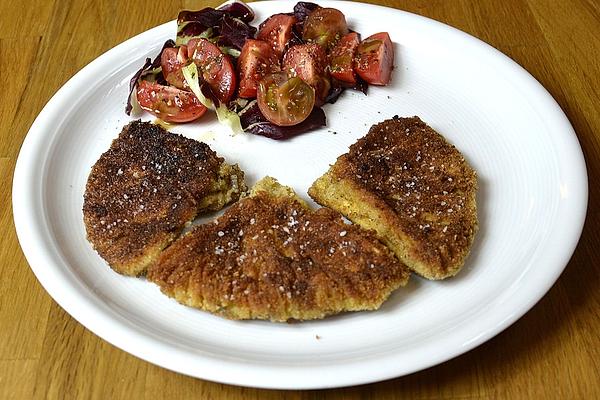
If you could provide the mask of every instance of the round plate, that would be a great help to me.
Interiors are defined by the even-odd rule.
[[[174,37],[177,26],[172,22],[156,27],[121,44],[89,64],[62,87],[40,113],[24,141],[15,170],[13,192],[14,217],[20,243],[34,273],[51,296],[78,321],[105,340],[138,357],[174,371],[218,382],[269,388],[322,388],[366,383],[404,375],[443,362],[486,341],[518,319],[546,293],[566,265],[580,236],[587,206],[587,178],[583,156],[574,131],[558,105],[536,80],[510,59],[479,40],[443,24],[402,11],[358,3],[324,1],[320,4],[343,10],[351,27],[365,36],[387,30],[395,44],[396,66],[390,87],[370,87],[368,96],[348,90],[336,104],[325,106],[328,127],[281,142],[246,134],[232,136],[209,115],[200,122],[175,127],[171,130],[206,142],[217,152],[246,171],[249,185],[265,175],[274,176],[308,199],[306,189],[342,153],[373,124],[396,115],[419,116],[458,147],[478,173],[480,189],[478,196],[480,230],[464,269],[457,277],[436,283],[413,277],[407,287],[397,290],[378,311],[345,314],[318,321],[289,324],[249,321],[231,321],[180,305],[160,293],[159,288],[145,280],[120,276],[112,271],[87,243],[82,218],[83,192],[90,168],[130,119],[123,113],[130,78],[147,57],[155,57],[165,40]],[[259,22],[273,13],[292,11],[293,1],[253,3]]]

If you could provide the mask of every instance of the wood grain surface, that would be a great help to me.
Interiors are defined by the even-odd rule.
[[[463,30],[487,42],[508,55],[532,73],[558,101],[574,126],[586,157],[590,186],[588,217],[580,243],[564,273],[545,297],[518,322],[482,346],[444,364],[401,378],[363,386],[321,391],[275,391],[244,388],[208,382],[180,375],[139,360],[98,338],[64,312],[48,295],[34,277],[20,249],[15,232],[11,207],[12,174],[20,146],[31,124],[46,102],[76,72],[102,53],[126,39],[175,17],[180,8],[192,9],[218,5],[218,1],[76,1],[64,0],[32,1],[0,0],[0,228],[0,399],[119,399],[123,398],[206,399],[467,399],[475,398],[520,399],[600,399],[600,268],[600,34],[600,2],[595,0],[375,0],[370,2],[397,8],[433,18]]]

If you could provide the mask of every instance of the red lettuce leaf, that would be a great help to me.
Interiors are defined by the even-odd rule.
[[[239,1],[236,1],[231,3],[223,5],[217,9],[228,13],[231,17],[239,19],[243,22],[248,23],[254,19],[255,15],[252,9],[244,3]]]
[[[195,11],[183,10],[179,12],[177,20],[178,28],[181,28],[183,24],[186,28],[191,27],[201,33],[210,28],[217,28],[221,25],[221,20],[226,13],[225,11],[220,10],[216,10],[210,7],[207,7],[201,10]],[[178,32],[178,37],[179,35],[181,32]],[[183,36],[189,36],[188,34]]]
[[[300,44],[304,44],[304,39],[303,41],[302,35],[304,23],[309,14],[316,9],[321,7],[315,3],[305,2],[298,2],[294,7],[293,12],[289,14],[292,15],[296,18],[296,22],[293,27],[292,32],[292,38],[290,42],[289,47]]]
[[[219,46],[233,47],[239,50],[241,50],[247,38],[253,38],[258,30],[254,27],[249,25],[240,19],[225,15],[222,19],[219,33],[220,35],[218,42]]]
[[[208,31],[210,35],[211,40],[216,39],[218,45],[222,46],[233,47],[241,51],[246,38],[253,38],[256,32],[256,28],[248,24],[254,17],[253,11],[243,4],[233,5],[236,3],[232,3],[220,9],[215,9],[208,7],[198,11],[181,11],[177,17],[178,30],[177,35],[178,41],[186,38],[198,36]]]
[[[326,125],[326,117],[324,112],[320,107],[315,107],[307,119],[298,125],[288,126],[278,126],[268,121],[261,113],[256,100],[252,100],[245,108],[238,112],[242,127],[245,132],[263,136],[277,140],[283,140],[315,129]]]
[[[144,65],[134,74],[130,81],[129,90],[129,94],[126,105],[125,111],[127,115],[130,115],[133,108],[131,101],[132,95],[139,81],[151,74],[161,66],[161,57],[163,52],[166,48],[175,47],[175,42],[169,38],[163,45],[160,52],[152,62],[150,58],[146,58]],[[160,84],[166,85],[167,83],[163,76],[161,71],[160,73],[154,74],[153,78]]]
[[[321,7],[315,3],[307,2],[298,2],[294,7],[293,12],[298,22],[303,23],[310,13],[316,9]]]

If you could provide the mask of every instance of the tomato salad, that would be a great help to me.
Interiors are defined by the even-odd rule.
[[[273,15],[260,24],[258,29],[249,24],[255,17],[250,7],[239,0],[216,9],[206,8],[199,11],[181,11],[178,16],[176,41],[168,40],[154,60],[148,59],[131,80],[126,112],[129,116],[135,104],[165,122],[182,123],[193,121],[202,117],[209,108],[215,110],[220,122],[229,124],[233,130],[242,130],[276,139],[282,139],[326,125],[326,118],[321,106],[326,103],[333,103],[346,88],[365,92],[368,85],[386,85],[390,82],[394,59],[393,45],[387,32],[380,32],[361,40],[360,34],[349,29],[344,14],[337,9],[321,7],[315,3],[298,2],[291,13]]]

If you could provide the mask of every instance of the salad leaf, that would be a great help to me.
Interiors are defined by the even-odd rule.
[[[360,91],[367,96],[368,87],[368,83],[361,78],[357,74],[356,78],[356,82],[354,85],[347,83],[342,82],[337,80],[332,77],[331,82],[332,86],[329,92],[324,100],[324,103],[334,104],[340,96],[346,89],[350,89]]]
[[[359,76],[357,74],[356,78],[356,82],[352,89],[363,92],[366,96],[367,95],[369,84],[365,81]]]
[[[217,42],[219,46],[232,47],[238,50],[241,50],[246,40],[255,36],[257,29],[244,22],[240,19],[226,15],[221,19],[220,36]]]
[[[309,14],[316,9],[321,7],[315,3],[307,2],[298,2],[294,7],[293,12],[289,14],[292,15],[296,18],[296,22],[293,27],[292,32],[292,37],[290,43],[290,47],[294,45],[303,44],[305,43],[302,37],[304,23]]]
[[[186,82],[191,90],[205,107],[212,109],[214,109],[214,103],[208,98],[204,94],[201,89],[200,84],[199,73],[197,67],[195,63],[191,63],[182,69],[183,74]]]
[[[202,38],[211,40],[210,39],[214,38],[214,33],[212,28],[209,28],[204,31],[198,34],[197,34],[192,30],[190,30],[189,35],[181,36],[178,34],[176,38],[176,45],[181,46],[183,45],[187,45],[190,40],[194,39],[198,39]]]
[[[249,6],[244,3],[240,1],[233,1],[233,2],[225,4],[219,7],[218,6],[218,10],[226,11],[231,17],[239,19],[244,22],[247,23],[251,22],[254,19],[255,15],[253,11]]]
[[[320,6],[314,3],[308,2],[299,2],[294,6],[293,13],[296,18],[298,22],[303,24],[305,20],[308,16],[313,11],[318,8],[320,8]]]
[[[334,104],[338,99],[340,95],[347,89],[341,86],[332,86],[332,87],[327,95],[324,100],[324,103]]]
[[[152,62],[150,58],[146,58],[144,65],[134,74],[130,81],[130,91],[125,110],[126,114],[130,116],[133,109],[132,97],[134,97],[134,93],[138,83],[141,80],[152,80],[165,85],[167,84],[162,74],[161,61],[161,57],[163,52],[166,48],[175,47],[175,42],[169,38],[163,45],[157,57]]]
[[[125,110],[126,114],[130,116],[136,102],[132,102],[132,97],[134,96],[134,92],[138,82],[142,74],[152,63],[150,58],[146,58],[144,65],[134,74],[130,81],[129,90],[129,94],[126,105]]]
[[[210,7],[207,7],[198,11],[193,11],[183,10],[179,12],[177,20],[178,29],[177,36],[195,36],[200,34],[210,28],[218,29],[225,12],[221,10],[216,10]]]
[[[217,118],[220,123],[229,127],[231,131],[235,134],[243,132],[239,115],[233,111],[229,110],[225,104],[220,104],[216,109]]]
[[[243,131],[238,114],[228,109],[226,105],[220,102],[212,92],[209,86],[205,81],[201,80],[196,63],[191,63],[182,69],[183,74],[186,82],[192,91],[204,106],[215,111],[219,122],[229,127],[233,133],[239,133]]]
[[[253,100],[242,109],[238,113],[242,128],[246,132],[267,137],[272,139],[279,140],[287,139],[297,135],[326,125],[326,119],[324,111],[318,107],[314,108],[308,118],[298,125],[288,126],[279,126],[270,122],[264,117],[259,108],[256,100]]]
[[[208,7],[198,11],[189,11],[185,10],[180,12],[177,19],[177,44],[186,44],[190,39],[202,37],[217,43],[220,47],[230,47],[241,51],[246,38],[253,38],[256,32],[256,28],[248,24],[254,17],[252,10],[248,8],[245,4],[237,2],[228,4],[220,9],[215,9]]]

